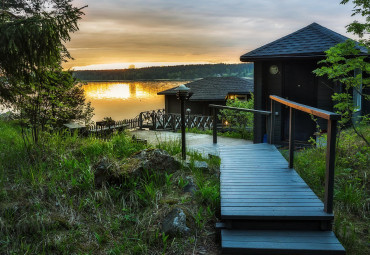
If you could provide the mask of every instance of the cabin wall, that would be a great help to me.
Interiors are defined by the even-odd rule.
[[[311,72],[316,68],[318,60],[303,60],[299,61],[293,60],[283,60],[279,61],[259,61],[254,63],[254,83],[255,109],[271,111],[271,104],[270,95],[274,95],[311,106],[330,111],[333,111],[333,103],[331,97],[337,89],[333,82],[323,77],[317,77]],[[275,103],[274,117],[273,142],[278,144],[288,138],[289,118],[289,108],[283,106],[279,103]],[[315,133],[315,123],[308,114],[296,111],[296,139],[305,141]],[[256,114],[254,121],[254,143],[259,143],[263,141],[264,134],[268,134],[267,137],[270,137],[270,119]],[[322,131],[327,130],[327,121],[322,119],[318,118],[318,123]],[[273,74],[270,71],[270,66],[275,65],[279,68],[279,73]]]
[[[208,116],[212,115],[212,109],[208,108],[209,104],[212,104],[225,105],[226,103],[225,99],[221,101],[186,101],[185,104],[185,109],[191,109],[191,114],[194,115],[204,115]],[[176,113],[180,114],[181,107],[180,102],[175,95],[166,95],[165,98],[165,109],[167,113]]]
[[[283,66],[281,62],[260,61],[254,63],[254,87],[255,105],[255,109],[262,110],[271,111],[271,101],[269,98],[270,95],[282,96],[282,78]],[[259,143],[263,142],[263,137],[267,135],[268,140],[270,136],[271,118],[259,114],[255,114],[254,121],[254,143]],[[272,136],[274,143],[281,141],[281,104],[275,104],[274,127]],[[277,65],[279,72],[276,74],[271,74],[269,70],[272,65]]]
[[[264,96],[266,100],[265,103],[266,110],[271,110],[271,101],[269,98],[270,95],[283,96],[283,81],[284,67],[282,62],[268,62],[263,62],[263,72],[265,87]],[[282,139],[282,108],[281,104],[274,102],[274,111],[273,115],[274,121],[273,133],[272,135],[273,143],[279,143]],[[270,69],[273,65],[278,67],[279,72],[275,74],[271,74]],[[270,134],[270,130],[271,126],[270,122],[270,118],[268,118],[267,125],[268,134]]]
[[[262,62],[255,62],[254,65],[254,109],[261,110],[266,110],[265,107],[265,98],[261,95],[263,95],[263,85],[262,66]],[[254,125],[253,129],[254,137],[253,143],[262,143],[263,141],[263,136],[266,132],[266,123],[264,123],[263,118],[264,117],[259,114],[255,114],[254,117]]]

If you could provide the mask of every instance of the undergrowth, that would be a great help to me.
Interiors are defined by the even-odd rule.
[[[225,128],[225,130],[217,132],[217,136],[227,137],[241,139],[249,140],[253,140],[253,131],[251,130],[246,130],[246,131],[242,133],[238,131],[226,130]],[[209,129],[201,130],[203,129],[195,128],[186,128],[186,132],[194,133],[199,134],[204,134],[213,135],[213,130]],[[177,131],[180,132],[181,132],[181,130]]]
[[[193,167],[180,169],[173,173],[147,171],[144,175],[127,179],[119,185],[104,186],[98,189],[94,185],[94,167],[103,157],[113,164],[120,165],[132,154],[150,146],[134,142],[125,134],[114,134],[110,139],[104,140],[92,137],[81,138],[76,135],[62,134],[43,134],[39,144],[25,148],[17,122],[0,122],[0,254],[180,254],[191,253],[201,247],[212,253],[217,249],[214,244],[215,234],[214,226],[219,210],[219,190],[217,174],[219,162],[216,158],[204,159],[199,153],[189,153],[192,162],[199,159],[204,160],[210,165],[210,171],[201,171]],[[184,237],[170,237],[161,232],[161,222],[164,216],[175,207],[182,208],[187,217],[187,224],[191,230],[191,234]],[[192,176],[199,189],[194,196],[182,192],[188,176]],[[181,151],[179,142],[158,145],[174,155]]]
[[[369,234],[370,218],[369,214],[370,208],[370,184],[369,180],[370,170],[370,156],[369,158],[370,148],[351,130],[346,130],[339,136],[336,152],[335,178],[334,195],[334,212],[335,216],[334,225],[334,231],[338,238],[347,250],[347,254],[352,255],[370,254],[370,232]],[[324,196],[325,176],[326,165],[325,161],[326,147],[312,147],[295,153],[294,166],[297,171],[319,197],[323,200]],[[362,126],[360,130],[370,138],[370,126]]]

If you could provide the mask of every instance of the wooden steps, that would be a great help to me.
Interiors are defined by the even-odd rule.
[[[264,254],[285,255],[289,254],[300,255],[341,255],[346,253],[343,247],[339,242],[332,231],[310,231],[264,230],[229,230],[223,229],[221,230],[222,246],[222,252],[225,254]]]
[[[273,145],[265,144],[253,144],[220,149],[221,164],[220,171],[221,218],[224,223],[225,229],[221,229],[222,251],[226,253],[259,254],[345,254],[343,248],[331,230],[332,221],[335,215],[324,212],[324,205],[294,169],[288,168],[288,163]]]

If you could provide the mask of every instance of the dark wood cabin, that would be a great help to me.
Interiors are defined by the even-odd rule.
[[[333,103],[331,97],[334,92],[340,91],[341,87],[324,77],[317,77],[311,72],[319,67],[317,63],[325,57],[325,51],[331,47],[350,39],[316,23],[313,23],[297,31],[265,45],[243,55],[239,58],[243,62],[254,62],[254,83],[255,109],[270,110],[270,104],[269,95],[275,95],[283,97],[287,99],[318,108],[331,111],[333,110]],[[274,143],[278,143],[288,139],[289,125],[289,109],[276,103],[276,119],[273,137]],[[316,125],[309,115],[302,112],[296,111],[296,117],[295,140],[306,141],[316,132]],[[254,142],[259,143],[263,141],[263,137],[268,133],[269,121],[263,116],[256,114],[254,122]],[[362,111],[368,111],[369,107],[368,102],[359,100],[355,100],[360,104]],[[322,130],[326,129],[326,121],[319,118],[318,122]],[[358,94],[353,96],[358,99]],[[361,50],[365,53],[364,49]]]
[[[225,105],[227,99],[232,99],[237,98],[243,100],[250,98],[250,95],[253,91],[253,79],[234,77],[208,77],[185,84],[190,90],[193,94],[185,104],[186,109],[190,109],[192,115],[211,115],[211,109],[207,106],[210,104],[214,104]],[[157,93],[159,95],[165,95],[165,111],[168,113],[180,113],[180,103],[176,96],[176,88],[173,88]]]

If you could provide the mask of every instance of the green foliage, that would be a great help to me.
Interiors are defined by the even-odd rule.
[[[94,167],[104,156],[113,167],[121,168],[125,163],[130,155],[147,147],[132,141],[131,137],[123,133],[115,134],[109,139],[98,139],[94,137],[83,138],[67,133],[40,133],[40,144],[31,144],[28,151],[23,145],[19,121],[7,122],[0,121],[0,253],[5,254],[176,254],[188,254],[204,243],[213,243],[214,225],[219,204],[215,210],[214,198],[206,199],[207,193],[214,197],[219,197],[218,186],[212,187],[219,182],[214,172],[202,172],[198,169],[183,168],[174,173],[143,171],[137,176],[125,179],[121,184],[104,186],[98,189],[94,182]],[[189,237],[170,237],[161,233],[160,224],[164,217],[174,206],[182,208],[186,215],[189,227],[196,232]],[[179,180],[192,175],[202,191],[194,199],[189,193],[184,194],[182,188],[178,186]],[[204,160],[212,167],[219,167],[219,158],[215,157],[205,159],[198,153],[188,153],[189,157],[199,160]]]
[[[252,132],[254,114],[250,112],[242,112],[231,110],[225,109],[220,111],[219,118],[228,122],[227,127],[237,130],[241,134],[241,138],[252,140],[253,138],[253,130]],[[240,100],[236,98],[227,100],[226,105],[233,107],[250,109],[254,109],[254,96],[255,95],[251,94],[251,98],[245,101]]]
[[[368,0],[353,0],[354,7],[352,16],[360,15],[366,19],[364,23],[355,21],[347,26],[347,31],[353,33],[361,38],[361,44],[358,44],[352,40],[348,40],[333,47],[326,51],[326,59],[319,62],[322,66],[313,72],[319,76],[326,76],[330,79],[341,84],[343,88],[340,93],[335,93],[332,98],[335,103],[334,107],[342,116],[340,122],[342,128],[348,125],[352,125],[355,133],[365,141],[370,146],[370,142],[366,139],[364,134],[360,133],[356,127],[357,116],[355,116],[358,109],[354,102],[352,95],[355,93],[359,94],[363,100],[370,100],[370,95],[366,94],[370,85],[370,63],[366,60],[367,56],[364,56],[364,51],[369,54],[370,40],[362,37],[370,32],[370,5]],[[368,124],[370,120],[370,114],[359,117],[362,122]],[[343,0],[340,4],[347,4],[350,0]]]
[[[22,0],[15,1],[3,0],[1,4],[0,33],[2,35],[0,39],[0,70],[4,74],[12,81],[18,82],[23,81],[27,83],[36,79],[35,74],[42,72],[46,67],[53,67],[70,56],[66,48],[63,43],[70,40],[69,33],[77,31],[78,29],[77,23],[83,14],[81,8],[73,7],[71,4],[72,0],[36,0],[32,1]],[[18,84],[20,86],[26,85],[24,84]],[[16,86],[16,84],[11,84],[12,86]]]
[[[70,0],[42,0],[28,1],[24,0],[12,1],[3,0],[1,6],[0,33],[0,74],[4,77],[0,78],[0,102],[20,112],[21,116],[32,129],[32,140],[37,143],[40,130],[55,128],[57,125],[72,119],[91,119],[92,110],[90,106],[85,104],[83,91],[81,86],[76,86],[76,81],[69,72],[62,72],[61,63],[71,57],[63,44],[71,39],[69,34],[78,30],[77,22],[83,14],[80,8],[73,7]]]
[[[349,32],[359,36],[361,39],[362,37],[361,42],[369,46],[370,46],[370,42],[369,39],[363,38],[364,36],[365,35],[370,33],[370,4],[368,0],[352,0],[353,5],[354,3],[354,8],[352,12],[352,16],[360,15],[361,17],[365,17],[365,22],[363,23],[356,20],[351,23],[351,24],[347,25],[347,32]],[[346,4],[351,1],[349,0],[342,0],[340,4]]]
[[[46,71],[39,75],[43,77],[43,82],[39,84],[31,84],[35,93],[28,94],[24,94],[18,97],[15,103],[16,108],[27,125],[34,129],[46,130],[51,131],[62,127],[62,125],[71,120],[78,120],[83,121],[85,125],[88,125],[93,115],[93,109],[89,103],[85,103],[85,95],[81,84],[78,83],[72,76],[70,72],[55,71],[51,72]]]
[[[159,150],[160,149],[167,151],[170,155],[176,155],[180,153],[181,153],[182,149],[181,145],[181,141],[180,139],[164,141],[159,141],[161,140],[157,139],[158,143],[156,146]]]
[[[336,151],[335,179],[334,194],[334,210],[335,216],[334,229],[337,236],[346,249],[349,254],[364,254],[369,253],[369,248],[367,242],[369,234],[368,230],[370,205],[370,191],[368,182],[370,159],[369,155],[370,151],[370,147],[350,129],[345,129],[341,135],[341,141],[338,145]],[[294,162],[295,168],[300,175],[320,198],[324,199],[324,194],[326,163],[325,158],[326,148],[322,147],[308,148],[295,154]],[[366,134],[366,138],[370,139],[370,126],[358,126],[359,132]]]
[[[370,74],[370,63],[365,61],[366,57],[360,55],[359,49],[357,49],[354,41],[349,40],[344,43],[339,44],[326,51],[326,58],[318,63],[323,64],[324,65],[313,72],[319,76],[326,76],[333,81],[340,82],[343,86],[343,91],[340,93],[334,93],[332,98],[335,103],[334,108],[343,116],[339,123],[343,126],[351,123],[354,113],[358,110],[354,104],[352,95],[355,90],[362,95],[364,100],[368,100],[370,99],[369,95],[362,93],[361,90],[363,91],[370,86],[370,79],[365,76]],[[362,70],[362,74],[360,73],[356,75],[356,70]],[[364,121],[368,120],[368,116],[362,116]]]

